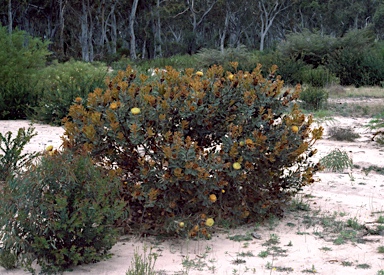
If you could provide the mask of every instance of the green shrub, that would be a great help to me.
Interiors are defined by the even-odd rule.
[[[72,60],[65,63],[59,63],[55,62],[51,65],[42,70],[40,79],[35,89],[40,91],[39,102],[38,106],[34,108],[35,114],[35,119],[50,124],[60,125],[61,121],[68,113],[70,105],[74,102],[77,97],[85,97],[97,87],[105,87],[105,78],[107,74],[107,68],[104,64],[94,63],[92,64],[79,61],[74,61]]]
[[[314,110],[316,111],[323,108],[326,104],[328,99],[328,95],[327,91],[323,88],[309,86],[305,88],[304,88],[302,93],[300,94],[300,98],[304,103],[303,107],[308,110]]]
[[[285,56],[281,53],[277,51],[271,51],[273,52],[263,53],[258,55],[257,59],[259,63],[263,64],[267,67],[271,67],[275,63],[278,67],[276,73],[281,76],[285,83],[289,84],[294,86],[299,83],[302,83],[302,73],[309,70],[313,67],[306,64],[301,60],[296,60],[289,56]]]
[[[333,84],[337,84],[338,82],[337,78],[326,68],[322,66],[313,69],[305,70],[302,71],[302,82],[309,85],[313,87],[323,88],[327,85]]]
[[[368,28],[366,29],[349,31],[346,35],[339,40],[337,49],[330,54],[330,60],[327,66],[340,80],[340,84],[344,86],[353,85],[357,87],[371,85],[380,85],[384,78],[384,56],[381,49],[381,44],[376,44],[374,33]]]
[[[320,33],[315,33],[305,30],[300,33],[294,33],[287,35],[286,39],[284,40],[278,45],[277,50],[284,56],[288,56],[296,61],[300,60],[314,68],[324,65],[328,64],[330,58],[330,54],[338,47],[337,40],[336,38],[328,35],[324,35]]]
[[[17,256],[13,253],[11,251],[7,250],[0,249],[0,266],[4,267],[6,270],[13,269],[17,267]]]
[[[34,129],[30,127],[26,132],[24,128],[19,128],[18,132],[16,137],[12,139],[12,132],[8,132],[3,135],[0,132],[0,181],[4,181],[11,177],[20,172],[23,166],[31,163],[38,155],[38,153],[26,154],[22,152],[26,144],[35,136]]]
[[[354,141],[355,139],[360,137],[361,136],[357,133],[351,128],[350,127],[346,128],[341,128],[337,126],[333,126],[335,127],[330,127],[328,133],[330,137],[330,139],[333,139],[339,141]]]
[[[348,153],[339,149],[335,149],[325,156],[325,157],[321,158],[320,162],[325,168],[326,169],[333,172],[342,172],[346,169],[352,169],[353,167],[353,162],[351,158],[349,157]]]
[[[17,255],[18,263],[33,272],[31,264],[35,259],[42,268],[42,272],[51,273],[61,271],[71,266],[98,261],[107,257],[107,253],[117,241],[117,233],[114,227],[115,221],[122,217],[124,204],[119,198],[118,193],[120,182],[104,174],[101,168],[94,166],[90,158],[85,156],[75,156],[68,152],[59,153],[55,151],[52,155],[44,155],[39,164],[29,167],[23,175],[8,180],[0,197],[0,238],[3,243],[3,249]]]
[[[196,57],[197,65],[201,68],[208,68],[214,65],[218,65],[222,66],[226,70],[232,70],[231,62],[238,62],[240,65],[239,69],[252,71],[255,65],[256,61],[251,52],[244,46],[239,46],[235,48],[225,48],[223,52],[219,50],[215,49],[205,49],[207,48],[202,49],[195,55]]]
[[[311,130],[312,116],[306,117],[293,102],[299,97],[300,85],[291,91],[282,92],[283,83],[279,76],[273,81],[262,78],[260,65],[251,74],[240,71],[234,74],[224,72],[222,67],[214,66],[204,73],[187,69],[181,73],[170,67],[158,78],[139,75],[130,68],[119,72],[105,91],[97,89],[87,97],[86,109],[81,103],[73,105],[65,122],[64,147],[79,152],[87,152],[100,165],[119,170],[124,183],[122,192],[129,203],[133,226],[141,225],[143,231],[209,236],[210,228],[216,220],[229,219],[239,223],[264,219],[270,215],[279,215],[289,199],[304,186],[313,182],[312,176],[319,166],[307,160],[316,152],[311,145],[322,136],[322,127]]]
[[[31,110],[31,107],[37,105],[37,96],[35,88],[38,71],[45,66],[46,57],[49,53],[47,49],[48,43],[32,37],[25,32],[16,30],[9,34],[7,28],[0,25],[0,89],[0,119],[15,119],[26,118]]]

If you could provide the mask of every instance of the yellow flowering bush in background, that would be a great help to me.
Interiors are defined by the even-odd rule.
[[[126,228],[140,227],[144,232],[210,236],[211,225],[218,224],[224,219],[237,223],[259,221],[271,215],[280,215],[287,202],[304,186],[313,182],[313,175],[321,166],[308,160],[315,152],[313,145],[322,136],[322,128],[311,128],[312,118],[303,114],[294,102],[300,95],[300,85],[291,90],[283,89],[284,82],[278,77],[269,80],[262,76],[260,64],[251,72],[237,71],[237,63],[232,63],[234,70],[230,73],[215,65],[205,72],[186,69],[181,72],[169,67],[154,76],[140,75],[131,67],[119,72],[115,78],[106,80],[108,89],[97,89],[89,94],[85,104],[74,103],[64,121],[65,127],[63,148],[91,155],[95,163],[121,178],[121,194],[128,203],[128,216],[125,222]],[[271,67],[271,76],[277,68]]]

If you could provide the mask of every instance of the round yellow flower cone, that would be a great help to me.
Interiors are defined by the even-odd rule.
[[[241,164],[239,162],[235,162],[234,164],[233,162],[233,167],[236,171],[237,170],[241,169]]]
[[[299,130],[298,126],[292,126],[291,129],[294,133],[297,133]]]
[[[205,223],[206,226],[210,227],[214,225],[214,219],[212,218],[208,218]]]
[[[217,198],[215,194],[211,194],[209,197],[209,199],[212,203],[216,202]]]
[[[133,115],[137,115],[141,113],[141,112],[140,108],[135,107],[131,109],[131,112]]]

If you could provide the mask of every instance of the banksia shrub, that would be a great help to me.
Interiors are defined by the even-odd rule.
[[[195,72],[191,69],[180,72],[170,67],[154,77],[139,75],[131,68],[119,72],[115,79],[107,80],[109,88],[105,90],[97,89],[86,98],[86,107],[81,104],[73,104],[65,121],[64,148],[83,153],[87,152],[97,164],[120,175],[123,195],[129,203],[131,215],[128,220],[141,225],[141,229],[150,232],[183,232],[191,236],[202,234],[208,237],[212,225],[223,219],[244,222],[260,220],[268,216],[281,214],[285,204],[304,186],[313,182],[313,174],[320,166],[308,160],[316,152],[312,145],[322,136],[322,128],[311,128],[312,117],[306,117],[293,102],[299,97],[300,85],[292,91],[283,91],[283,81],[278,77],[269,80],[262,77],[260,64],[250,73],[236,70],[237,63],[232,63],[235,73],[224,72],[223,68],[215,65],[205,72]],[[271,72],[272,76],[277,67],[273,67]]]

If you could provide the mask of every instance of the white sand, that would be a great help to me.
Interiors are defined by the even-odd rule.
[[[366,243],[356,243],[348,242],[339,246],[333,243],[329,234],[313,234],[322,230],[319,225],[307,228],[299,217],[305,215],[314,216],[313,211],[288,213],[286,217],[272,226],[250,226],[216,233],[211,240],[185,240],[181,239],[158,242],[151,238],[145,239],[134,236],[124,236],[112,249],[112,259],[94,264],[75,267],[73,271],[64,274],[94,274],[123,275],[130,266],[135,248],[139,248],[139,252],[144,253],[142,248],[144,243],[159,255],[155,266],[160,274],[258,274],[306,274],[301,271],[314,267],[318,274],[376,274],[378,270],[384,269],[384,255],[377,252],[378,246],[384,246],[384,237],[379,235],[365,236]],[[335,148],[348,151],[354,162],[361,167],[353,170],[353,182],[347,173],[333,173],[323,172],[316,175],[321,180],[306,188],[303,193],[313,197],[302,199],[309,204],[312,210],[320,209],[320,216],[329,216],[335,212],[346,214],[342,219],[357,218],[360,223],[370,226],[384,210],[384,176],[371,171],[367,176],[360,169],[371,165],[384,166],[383,158],[384,148],[371,141],[371,133],[364,127],[369,119],[337,118],[333,125],[353,126],[362,136],[355,142],[337,142],[327,139],[327,134],[315,147],[319,150],[318,157],[322,157]],[[37,124],[33,124],[38,134],[26,148],[29,152],[42,150],[49,144],[57,148],[61,143],[60,137],[63,133],[63,128]],[[276,234],[280,239],[279,248],[287,250],[284,255],[270,255],[264,258],[257,256],[261,251],[267,251],[267,246],[261,245],[270,238],[270,234]],[[28,127],[28,121],[0,121],[0,133],[8,131],[16,132],[19,127]],[[230,240],[228,236],[256,232],[263,238],[239,242]],[[20,269],[7,271],[0,267],[0,274],[8,274],[19,275],[27,273]],[[242,257],[237,254],[250,251],[254,256]],[[358,268],[358,264],[369,264],[369,269]],[[279,267],[292,268],[293,271],[278,271]],[[277,268],[271,270],[267,268],[268,263]],[[350,262],[353,266],[344,266],[343,262]],[[181,264],[190,262],[189,268]],[[328,251],[320,249],[324,247],[332,249]],[[239,264],[238,258],[246,262]]]

